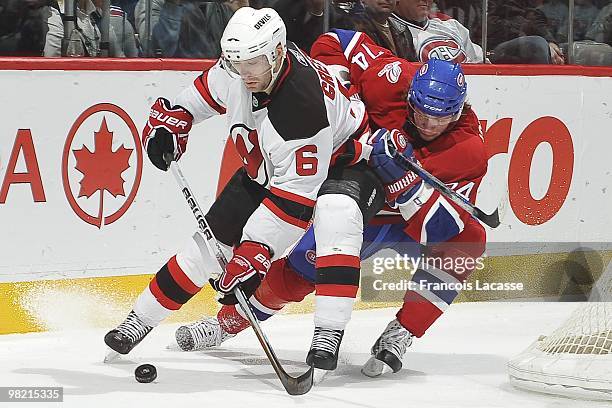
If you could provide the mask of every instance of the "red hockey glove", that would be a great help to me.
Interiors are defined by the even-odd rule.
[[[234,254],[231,260],[227,264],[224,272],[216,280],[211,280],[211,284],[215,290],[224,294],[228,294],[232,292],[237,285],[249,287],[253,286],[257,287],[262,278],[267,272],[271,264],[270,260],[271,256],[269,249],[264,245],[256,242],[248,241],[244,241],[234,250]]]
[[[188,134],[192,126],[193,116],[185,109],[179,105],[171,106],[170,102],[164,98],[158,98],[151,108],[148,120],[143,130],[142,141],[144,147],[152,163],[159,169],[166,171],[169,165],[166,161],[164,156],[169,155],[177,161],[186,150]]]

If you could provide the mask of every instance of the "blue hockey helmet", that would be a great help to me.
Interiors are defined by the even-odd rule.
[[[409,92],[408,99],[410,105],[425,114],[438,117],[447,116],[456,116],[455,120],[457,120],[466,100],[467,86],[461,65],[440,59],[430,59],[428,62],[424,63],[414,77]]]

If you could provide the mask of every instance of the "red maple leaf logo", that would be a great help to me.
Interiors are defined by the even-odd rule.
[[[78,197],[91,197],[96,191],[100,191],[99,217],[98,218],[99,222],[98,227],[101,227],[103,212],[103,205],[104,189],[115,197],[119,195],[125,196],[124,185],[125,181],[122,177],[122,173],[129,168],[129,159],[133,149],[128,149],[121,145],[116,151],[112,152],[113,132],[109,132],[105,117],[104,117],[99,131],[94,133],[94,152],[90,152],[86,146],[78,150],[73,150],[77,162],[75,168],[84,175],[80,182],[81,186],[79,192]]]

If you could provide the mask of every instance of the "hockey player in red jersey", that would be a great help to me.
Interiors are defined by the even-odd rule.
[[[351,96],[332,76],[325,65],[311,59],[286,39],[285,25],[274,9],[243,7],[233,15],[225,29],[221,40],[222,58],[172,101],[160,97],[154,104],[143,132],[143,143],[152,163],[161,170],[168,170],[167,155],[177,160],[184,154],[191,125],[225,113],[230,134],[243,161],[244,167],[236,172],[205,216],[230,261],[218,279],[210,281],[214,288],[225,296],[231,297],[235,286],[241,284],[247,293],[253,291],[274,260],[282,256],[304,233],[311,219],[317,240],[317,270],[325,278],[317,282],[314,339],[306,360],[308,364],[325,369],[335,365],[343,330],[349,319],[358,286],[363,227],[384,204],[384,195],[379,178],[361,158],[369,150],[357,148],[357,139],[368,136],[367,116],[362,101]],[[192,240],[163,266],[140,296],[126,320],[105,336],[105,343],[118,353],[126,354],[172,311],[177,310],[197,293],[220,266],[207,250],[204,239],[197,231]]]
[[[373,112],[369,119],[380,129],[374,132],[369,163],[385,183],[387,207],[365,228],[361,256],[364,260],[386,247],[410,256],[425,256],[456,260],[475,259],[483,254],[486,238],[485,230],[479,222],[424,182],[421,178],[398,165],[389,153],[388,144],[392,144],[406,156],[412,156],[428,171],[474,202],[478,187],[487,169],[486,155],[477,117],[466,101],[467,86],[460,65],[440,60],[432,60],[420,67],[412,79],[406,74],[410,67],[405,61],[392,56],[376,46],[360,33],[337,30],[331,37],[337,39],[336,48],[341,57],[336,59],[358,79],[351,82],[365,94],[379,95],[366,101],[366,107]],[[458,295],[457,286],[468,278],[472,270],[468,268],[436,267],[426,265],[415,272],[411,279],[416,285],[406,292],[403,306],[372,347],[372,356],[361,370],[368,376],[378,376],[388,367],[395,372],[402,368],[401,359],[415,337],[421,337]],[[264,320],[277,312],[289,302],[299,302],[314,289],[315,274],[313,256],[316,247],[314,234],[309,230],[287,258],[275,261],[251,301],[259,318]],[[240,308],[232,305],[223,307],[215,318],[210,318],[179,328],[176,333],[179,346],[185,351],[215,346],[249,326]],[[445,283],[456,289],[434,289],[431,284]],[[345,44],[356,44],[348,52]],[[426,249],[420,253],[419,245]]]
[[[347,30],[336,29],[319,37],[312,47],[311,56],[324,63],[352,89],[350,91],[359,93],[366,107],[372,128],[401,129],[406,121],[406,105],[408,88],[412,78],[418,66],[394,55],[387,49],[378,45],[364,33]]]

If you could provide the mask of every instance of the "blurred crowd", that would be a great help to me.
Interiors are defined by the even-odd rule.
[[[74,0],[65,4],[74,4],[75,26],[64,43],[73,45],[63,49],[65,5],[63,0],[0,0],[0,56],[36,56],[57,57],[63,55],[96,57],[102,55],[102,17],[106,12],[111,16],[108,31],[108,56],[113,57],[217,58],[220,54],[219,40],[229,19],[239,7],[274,7],[286,22],[288,38],[308,52],[315,39],[321,34],[333,28],[350,29],[366,32],[378,43],[410,61],[423,61],[432,56],[468,63],[502,63],[612,65],[612,0],[574,0],[574,7],[570,11],[569,0],[488,0],[488,10],[483,17],[482,0],[362,0],[353,1],[327,0],[110,0],[110,9],[104,10],[103,0]]]

